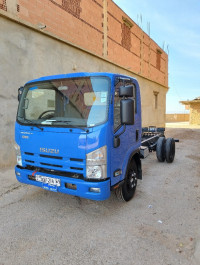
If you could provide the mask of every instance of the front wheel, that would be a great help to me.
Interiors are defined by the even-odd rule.
[[[117,188],[115,192],[116,195],[119,200],[124,201],[130,201],[133,197],[135,193],[137,184],[137,179],[138,175],[137,166],[135,160],[133,159],[130,163],[127,170],[123,185]]]

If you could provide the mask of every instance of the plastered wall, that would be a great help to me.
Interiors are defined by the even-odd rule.
[[[13,20],[0,16],[0,118],[0,126],[1,130],[0,137],[0,167],[6,167],[15,164],[15,155],[13,146],[14,142],[14,124],[16,116],[18,102],[17,99],[17,89],[27,81],[41,76],[48,75],[66,73],[76,71],[76,72],[85,71],[91,72],[98,71],[112,72],[131,75],[137,78],[140,84],[142,100],[142,118],[143,126],[154,125],[161,127],[164,126],[165,118],[165,100],[167,89],[161,85],[144,78],[129,71],[119,66],[78,48],[68,44],[54,37],[39,31],[33,28],[25,26]],[[155,99],[154,92],[158,93],[158,105],[155,110]]]

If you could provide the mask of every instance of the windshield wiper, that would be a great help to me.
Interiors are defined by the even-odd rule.
[[[65,120],[54,120],[56,119],[52,120],[52,125],[53,124],[57,122],[60,123],[67,123],[67,124],[72,122],[73,121]],[[47,120],[50,121],[51,121],[51,120]]]
[[[19,118],[28,123],[35,126],[41,130],[42,131],[43,131],[43,127],[42,129],[39,124],[33,123],[33,121],[25,118],[23,117],[18,116]]]
[[[53,120],[52,123],[53,124],[57,123],[55,122],[62,123],[63,123],[70,124],[69,126],[71,127],[69,128],[76,128],[82,130],[86,132],[88,132],[88,129],[86,129],[83,127],[78,126],[74,125],[72,125],[70,123],[73,121],[63,120]]]
[[[89,130],[83,127],[76,126],[74,125],[70,125],[70,127],[75,128],[82,130],[86,132],[89,132]]]

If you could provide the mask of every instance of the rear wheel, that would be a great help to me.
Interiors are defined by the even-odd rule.
[[[138,178],[137,166],[135,160],[133,159],[130,163],[127,170],[126,177],[125,177],[123,185],[117,188],[115,192],[116,195],[118,199],[122,201],[126,201],[126,202],[132,199],[135,193],[136,188],[137,184],[137,176]]]
[[[166,141],[165,147],[166,153],[166,159],[167,163],[172,163],[174,161],[175,153],[175,140],[172,138],[168,138]]]
[[[165,137],[159,137],[158,142],[157,140],[156,151],[157,158],[159,162],[164,162],[166,158],[165,149],[165,144],[166,140]]]

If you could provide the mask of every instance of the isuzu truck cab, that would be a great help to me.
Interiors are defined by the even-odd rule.
[[[115,190],[117,197],[128,202],[134,195],[137,184],[137,180],[142,178],[140,151],[142,130],[141,125],[141,110],[140,89],[137,80],[131,77],[118,74],[106,73],[75,73],[43,77],[27,82],[24,86],[19,88],[18,93],[19,106],[16,119],[15,132],[17,163],[15,169],[16,177],[19,182],[37,186],[49,191],[60,192],[94,200],[104,200],[109,198],[111,190]]]

